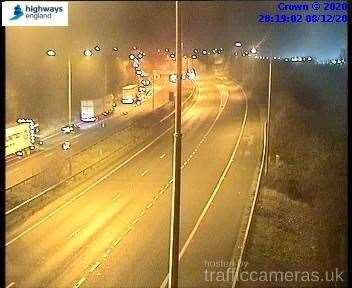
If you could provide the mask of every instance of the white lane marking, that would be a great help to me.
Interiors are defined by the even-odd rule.
[[[48,157],[53,155],[53,152],[50,153],[45,155],[44,156],[44,157]]]
[[[107,249],[104,254],[103,256],[104,258],[108,257],[111,252],[111,249]]]
[[[142,177],[146,175],[149,171],[149,169],[145,170],[141,175]]]
[[[115,196],[114,196],[112,200],[114,201],[120,198],[120,193],[119,193]]]
[[[74,139],[79,137],[83,134],[78,134],[74,136],[70,139]]]
[[[44,140],[50,139],[62,133],[62,131],[59,131],[59,132],[46,136],[41,139]]]
[[[77,288],[81,286],[80,285],[87,279],[84,277],[83,277],[73,286],[73,288]]]
[[[196,90],[196,86],[195,85],[194,89],[190,95],[182,104],[183,105],[187,102],[188,102],[191,97],[192,97]],[[163,118],[159,121],[161,123],[167,119],[175,113],[175,110],[172,111],[174,112],[172,112],[168,115]]]
[[[15,285],[15,282],[11,282],[10,284],[5,287],[8,288],[9,288]]]
[[[80,229],[78,229],[71,233],[69,238],[72,238],[76,236],[82,229],[78,228]]]
[[[165,153],[161,155],[160,158],[161,159],[162,159],[167,155]]]
[[[53,187],[58,184],[54,184],[54,185],[46,189],[40,193],[34,196],[19,204],[13,208],[5,212],[5,215],[8,215],[13,212],[17,210],[23,206],[27,204],[45,194],[52,189],[50,188]],[[151,142],[144,147],[133,155],[123,163],[122,162],[122,166],[117,168],[117,170],[124,166],[126,164],[131,160],[137,156],[146,149],[148,148],[169,131],[174,127],[169,127],[169,128]],[[185,100],[185,102],[183,104],[189,100],[191,98],[192,94]],[[195,86],[195,90],[194,91],[196,90],[197,86]],[[41,151],[40,153],[44,152],[45,151]],[[82,195],[85,194],[84,192]],[[35,155],[39,154],[38,153],[36,154]],[[199,94],[199,89],[198,92]],[[110,173],[109,176],[111,175]]]
[[[195,234],[199,227],[201,222],[203,219],[209,208],[220,188],[220,187],[224,180],[226,175],[228,172],[230,168],[242,137],[247,118],[248,107],[248,103],[247,96],[244,92],[246,107],[244,117],[242,121],[241,129],[240,134],[237,140],[236,144],[228,162],[216,186],[207,203],[197,221],[194,227],[186,241],[179,255],[179,261],[180,261]],[[169,274],[167,274],[162,283],[160,287],[161,288],[163,288],[167,286]]]
[[[90,269],[89,272],[93,272],[98,266],[99,268],[100,263],[98,260]]]
[[[32,231],[47,220],[58,213],[77,199],[79,198],[112,175],[114,173],[120,169],[125,166],[131,161],[151,146],[170,131],[174,127],[170,127],[148,144],[134,154],[129,158],[116,167],[111,170],[106,174],[85,189],[67,202],[50,213],[38,222],[21,233],[6,243],[5,246],[7,246],[11,244],[25,235]],[[30,199],[25,202],[19,205],[24,205],[24,203],[28,203]],[[11,209],[10,211],[15,209],[15,208]],[[34,196],[33,198],[38,196]]]
[[[13,160],[13,161],[10,162],[12,162],[15,161],[14,163],[12,163],[8,165],[6,165],[6,168],[9,168],[19,164],[20,163],[34,158],[46,151],[48,150],[42,150],[40,151],[39,151],[33,154],[31,154],[28,156],[18,160],[17,155]],[[17,160],[16,162],[15,159],[16,160]]]
[[[72,141],[71,144],[75,144],[79,142],[78,140],[74,140],[76,141]]]
[[[233,279],[232,288],[235,288],[237,283],[237,279],[242,261],[243,254],[245,247],[250,227],[256,203],[262,175],[266,153],[267,148],[266,143],[267,142],[266,137],[267,136],[266,131],[266,123],[264,123],[263,136],[263,143],[262,156],[260,168],[256,185],[255,194],[252,204],[252,205],[249,218],[247,224],[245,233],[243,241],[240,247],[239,247],[241,251],[240,254],[237,264],[235,275]],[[231,256],[231,261],[235,261],[235,254],[234,252],[232,258]]]

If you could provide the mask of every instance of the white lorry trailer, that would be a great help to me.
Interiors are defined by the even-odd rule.
[[[31,132],[30,123],[19,123],[21,124],[14,125],[7,128],[6,128],[5,151],[6,157],[12,154],[22,155],[25,154],[29,154],[32,149],[33,145],[31,141]]]
[[[130,85],[128,85],[122,88],[122,95],[121,102],[124,104],[133,104],[135,101],[138,95],[138,85],[134,84]]]
[[[102,100],[100,99],[96,99],[92,100],[82,100],[81,103],[81,120],[84,122],[92,122],[96,121],[97,117],[101,114],[103,113]]]
[[[81,120],[84,122],[92,122],[96,121],[99,117],[102,114],[106,116],[107,115],[112,114],[115,108],[114,107],[114,97],[111,93],[105,97],[104,102],[104,104],[102,99],[82,100],[81,103]]]

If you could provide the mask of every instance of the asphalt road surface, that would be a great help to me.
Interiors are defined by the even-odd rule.
[[[163,284],[168,270],[168,257],[171,187],[172,183],[172,152],[173,128],[160,132],[149,144],[113,167],[108,171],[102,172],[36,213],[23,224],[6,232],[6,285],[14,287],[159,287]],[[198,80],[199,90],[195,103],[183,114],[183,151],[181,211],[181,236],[180,243],[181,257],[179,278],[182,287],[228,287],[230,283],[220,283],[206,280],[204,272],[207,261],[230,260],[236,246],[242,219],[249,201],[250,190],[256,178],[255,170],[258,165],[261,149],[261,125],[257,108],[254,102],[246,97],[234,83],[209,75]]]
[[[94,123],[78,123],[81,128],[76,134],[65,134],[60,131],[53,134],[45,138],[41,150],[37,151],[32,154],[21,159],[15,156],[8,158],[6,164],[6,188],[11,187],[22,181],[29,178],[52,165],[52,163],[58,156],[63,157],[67,157],[91,145],[113,133],[122,129],[138,118],[144,117],[152,111],[152,98],[150,97],[139,106],[128,105],[119,103],[115,112],[112,116],[104,118]],[[155,88],[155,108],[160,107],[168,101],[168,91],[174,88],[164,79],[160,79]],[[62,150],[61,146],[64,141],[70,141],[71,145],[70,149],[66,151]],[[100,124],[104,121],[106,125],[105,128],[101,128]],[[187,86],[189,90],[191,85],[188,81]],[[123,115],[122,112],[127,112],[127,115]]]

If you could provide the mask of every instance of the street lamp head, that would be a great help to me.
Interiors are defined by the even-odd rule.
[[[257,52],[256,48],[254,46],[251,50],[252,55],[253,54],[256,54]]]
[[[49,50],[47,50],[46,53],[47,55],[52,57],[55,56],[56,56],[56,54],[55,50],[51,49]]]
[[[169,52],[169,49],[167,48],[165,48],[165,52]]]
[[[95,46],[94,48],[96,51],[100,51],[100,47],[99,46]]]
[[[236,42],[235,45],[237,47],[241,47],[242,45],[242,43],[240,42]]]
[[[118,51],[118,48],[117,47],[113,47],[113,51]]]
[[[90,49],[85,49],[87,50],[84,50],[83,54],[85,55],[83,56],[88,56],[89,57],[93,55],[92,51]]]
[[[193,49],[193,51],[196,55],[198,53],[198,49]]]
[[[197,55],[192,55],[191,58],[193,59],[197,59]]]
[[[136,59],[135,58],[134,54],[130,54],[129,57],[130,60]]]

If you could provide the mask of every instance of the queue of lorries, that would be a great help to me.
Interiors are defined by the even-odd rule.
[[[35,150],[36,145],[40,145],[44,143],[38,136],[33,142],[33,129],[31,129],[30,123],[17,123],[6,128],[5,146],[6,156],[16,155],[22,157],[29,154]],[[111,115],[115,110],[117,105],[116,100],[112,94],[111,94],[102,99],[97,99],[81,100],[80,117],[82,122],[94,122],[102,118],[102,117]],[[133,84],[122,87],[121,104],[132,104],[139,105],[144,99],[143,95],[151,91],[139,91],[139,86],[134,84]],[[61,128],[61,131],[66,134],[74,133],[79,129],[78,125],[72,123]],[[68,150],[70,147],[70,141],[65,141],[62,145],[62,150]],[[106,123],[102,122],[101,126],[104,127]]]

